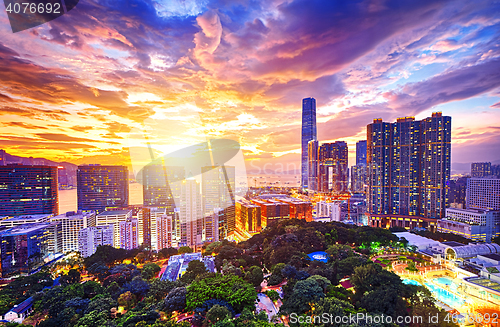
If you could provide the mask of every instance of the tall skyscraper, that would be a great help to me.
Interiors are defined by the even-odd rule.
[[[58,190],[57,167],[53,166],[37,166],[9,164],[10,165],[0,166],[0,215],[10,215],[15,216],[19,215],[42,214],[58,214]]]
[[[366,166],[367,161],[366,156],[367,158],[367,141],[365,140],[361,140],[356,143],[356,165],[358,166],[362,165]]]
[[[319,143],[316,139],[308,142],[308,158],[309,162],[308,167],[308,171],[309,175],[308,180],[308,189],[314,191],[318,191],[318,172],[319,168],[318,163],[319,147],[318,149]]]
[[[492,175],[491,162],[477,162],[471,164],[471,177],[474,178],[481,178]]]
[[[409,219],[414,216],[431,219],[442,218],[445,214],[445,210],[447,203],[447,189],[450,176],[451,140],[451,117],[443,116],[440,112],[418,122],[412,117],[399,118],[395,123],[387,123],[378,118],[367,126],[367,161],[369,177],[367,198],[371,224],[386,228],[390,225],[405,224],[401,227],[413,227],[417,223],[427,228],[428,223],[435,227],[435,221],[429,221]]]
[[[192,247],[196,246],[196,240],[197,232],[196,225],[198,219],[202,218],[202,205],[199,185],[195,179],[191,176],[184,180],[181,187],[180,216],[180,246],[187,246]]]
[[[235,203],[235,166],[206,166],[201,168],[202,176],[202,198],[203,214],[209,215],[217,208],[227,208]]]
[[[78,166],[77,175],[77,186],[78,210],[92,210],[98,212],[106,211],[106,208],[116,208],[128,206],[129,200],[129,187],[128,170],[126,166],[112,166],[90,165]]]
[[[318,163],[319,167],[318,172],[318,190],[321,192],[331,192],[342,193],[347,192],[348,180],[348,148],[346,142],[342,141],[338,141],[333,143],[324,143],[319,147]]]
[[[143,168],[142,173],[143,195],[143,202],[145,206],[163,207],[168,208],[167,212],[172,212],[175,207],[175,202],[180,196],[180,183],[175,183],[184,179],[185,175],[184,167],[178,166],[165,166],[162,164],[149,164]]]
[[[308,143],[313,140],[317,140],[316,119],[316,100],[313,98],[304,98],[302,101],[302,136],[301,145],[302,149],[301,160],[301,184],[302,188],[308,188],[309,169],[308,152]]]

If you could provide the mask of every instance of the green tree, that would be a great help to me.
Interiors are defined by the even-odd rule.
[[[271,300],[272,301],[274,302],[280,299],[279,293],[275,290],[270,290],[265,293]]]
[[[132,307],[137,303],[137,299],[135,295],[132,292],[128,291],[119,296],[118,301],[119,305],[125,307],[126,310],[128,310]]]
[[[186,306],[186,297],[187,291],[185,287],[179,287],[172,289],[168,294],[165,299],[165,307],[168,312],[170,312],[184,310]]]
[[[308,312],[311,308],[310,304],[316,302],[325,296],[323,289],[320,285],[316,280],[312,278],[307,278],[309,279],[298,281],[295,285],[292,294],[285,301],[283,305],[280,309],[280,312],[284,314],[289,314],[293,312],[299,314]]]
[[[214,324],[218,322],[223,320],[228,317],[231,317],[231,313],[225,306],[221,306],[217,304],[216,304],[207,312],[206,317],[206,321],[211,324]]]
[[[195,281],[187,287],[187,294],[186,298],[187,310],[193,310],[198,307],[201,307],[208,299],[219,299],[228,302],[234,309],[238,313],[246,307],[253,308],[255,300],[257,299],[257,293],[252,285],[243,280],[242,278],[234,275],[224,275],[216,274],[215,276],[211,276],[204,279]]]
[[[187,284],[191,283],[196,277],[208,272],[203,262],[196,260],[194,260],[189,262],[188,266],[185,273],[181,276],[181,281]]]
[[[183,246],[179,248],[178,253],[179,254],[189,253],[193,253],[193,251],[190,247],[186,246]]]
[[[76,269],[70,269],[67,274],[61,276],[60,280],[60,284],[62,285],[66,285],[70,284],[79,283],[81,279],[81,275],[79,271]]]
[[[251,267],[250,267],[246,275],[246,280],[247,280],[256,287],[260,286],[263,280],[263,273],[261,268],[257,266],[253,266]]]
[[[147,280],[154,278],[161,270],[161,269],[157,264],[153,263],[148,263],[143,266],[142,271],[141,273],[143,278]]]

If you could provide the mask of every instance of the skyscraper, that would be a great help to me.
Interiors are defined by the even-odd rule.
[[[51,218],[51,222],[58,222],[61,224],[62,236],[62,252],[67,253],[67,252],[78,251],[79,247],[79,232],[81,229],[90,227],[95,225],[96,214],[92,211],[84,212],[79,211],[77,212],[71,212],[71,211],[64,214],[59,215]]]
[[[319,167],[318,172],[318,190],[321,192],[329,192],[333,191],[339,193],[347,192],[348,178],[348,148],[346,142],[342,141],[337,141],[333,143],[324,143],[319,147],[318,163]]]
[[[203,215],[209,215],[213,213],[214,209],[219,208],[226,208],[234,204],[235,192],[235,166],[206,166],[201,168],[202,176],[202,197]]]
[[[109,208],[116,208],[128,206],[129,200],[129,189],[128,170],[126,166],[112,166],[90,165],[78,166],[77,175],[77,186],[78,210],[92,210],[99,213]]]
[[[395,123],[387,123],[378,118],[367,126],[367,161],[369,176],[367,201],[371,222],[373,226],[388,227],[392,225],[402,225],[408,227],[435,225],[434,219],[444,217],[447,201],[447,189],[450,176],[451,140],[451,117],[443,116],[440,112],[420,121],[416,121],[414,117],[399,118]],[[425,219],[411,219],[414,215]]]
[[[367,160],[366,161],[367,151],[367,141],[365,140],[361,140],[356,143],[356,165],[358,166],[362,165],[366,166]]]
[[[316,100],[313,98],[304,98],[302,101],[302,135],[301,146],[302,150],[301,159],[301,184],[302,188],[308,188],[309,169],[308,152],[308,145],[309,141],[313,140],[317,140],[316,119]]]
[[[308,189],[314,191],[318,191],[318,170],[319,168],[318,163],[319,147],[318,149],[319,144],[317,140],[313,140],[308,142],[308,158],[309,162],[308,167],[308,171],[309,175],[308,180]]]
[[[57,167],[53,166],[37,166],[9,164],[10,165],[0,166],[0,215],[10,215],[15,216],[20,215],[43,214],[58,214],[58,192]]]
[[[174,182],[183,180],[185,176],[184,167],[178,166],[165,166],[161,164],[149,164],[143,168],[142,173],[143,195],[143,202],[145,206],[163,207],[168,208],[168,212],[172,212],[175,207],[175,202],[176,198],[180,197],[180,189],[178,189],[179,183]]]
[[[192,247],[196,246],[196,238],[197,234],[196,225],[198,219],[202,218],[202,205],[199,185],[193,177],[189,177],[183,181],[181,188],[180,215],[180,246],[187,246]]]
[[[474,162],[476,163],[471,163],[471,177],[474,178],[481,178],[492,175],[491,166],[491,162]]]
[[[139,247],[138,240],[138,221],[136,218],[132,218],[125,221],[119,221],[120,244],[120,248],[127,249],[127,250],[134,249]]]
[[[78,247],[79,251],[84,258],[88,257],[95,253],[98,246],[106,245],[113,246],[113,240],[114,224],[106,225],[83,228],[79,232],[78,240],[79,244]]]
[[[499,210],[500,210],[500,179],[494,178],[470,178],[467,180],[466,199],[466,205],[467,209]]]

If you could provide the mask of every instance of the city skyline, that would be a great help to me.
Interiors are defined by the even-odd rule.
[[[226,138],[239,141],[248,167],[293,163],[298,171],[300,166],[301,99],[313,96],[317,101],[317,137],[320,142],[346,141],[349,147],[349,168],[355,164],[355,142],[366,138],[366,127],[376,117],[392,123],[397,117],[415,116],[418,121],[438,111],[453,118],[451,164],[477,162],[500,163],[500,155],[491,150],[500,148],[500,73],[499,46],[495,43],[500,33],[500,24],[496,16],[500,6],[490,2],[397,2],[363,1],[356,3],[328,2],[259,2],[227,5],[214,2],[138,2],[133,7],[128,4],[112,10],[99,2],[83,2],[66,15],[39,27],[12,34],[5,11],[0,12],[0,118],[0,147],[13,155],[40,157],[79,164],[92,163],[130,165],[127,147],[141,145],[146,136],[156,151],[168,152],[212,138]],[[127,17],[127,24],[116,17]]]

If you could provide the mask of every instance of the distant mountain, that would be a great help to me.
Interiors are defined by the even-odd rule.
[[[63,167],[58,170],[58,180],[60,189],[72,188],[77,186],[76,175],[76,171],[78,166],[74,164],[66,162],[57,162],[43,158],[24,157],[12,155],[0,149],[0,157],[3,157],[5,161],[5,164],[16,164],[33,165],[54,166]]]

